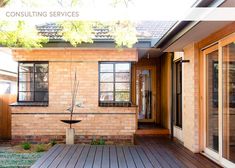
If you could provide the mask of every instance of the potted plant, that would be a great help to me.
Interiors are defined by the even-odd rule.
[[[72,94],[71,104],[69,108],[68,107],[67,111],[70,112],[70,119],[68,120],[60,120],[64,123],[69,124],[69,128],[66,129],[66,144],[74,144],[75,130],[76,129],[72,128],[72,124],[75,124],[80,122],[82,120],[75,120],[73,119],[73,115],[75,107],[75,106],[80,107],[81,107],[81,104],[76,104],[76,98],[78,90],[79,82],[77,78],[77,72],[75,69],[74,80],[75,81],[71,81],[71,96]]]

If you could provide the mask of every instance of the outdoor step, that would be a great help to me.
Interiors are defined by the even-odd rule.
[[[170,134],[170,130],[169,129],[157,128],[155,129],[140,129],[136,130],[135,135],[166,135]]]

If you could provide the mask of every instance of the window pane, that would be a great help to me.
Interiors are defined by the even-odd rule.
[[[48,73],[36,73],[35,76],[35,81],[38,82],[47,82],[48,80]]]
[[[19,73],[19,81],[26,81],[31,82],[29,81],[33,82],[34,78],[33,73]]]
[[[48,101],[48,92],[35,92],[35,101]]]
[[[20,63],[19,66],[19,72],[33,72],[33,68],[34,66],[33,65],[35,64],[31,63]]]
[[[115,100],[118,101],[130,101],[130,93],[128,92],[116,92],[115,95]]]
[[[113,73],[100,73],[100,81],[103,82],[113,82]]]
[[[30,82],[20,82],[19,85],[19,91],[33,91],[34,89],[34,83]]]
[[[222,153],[223,157],[234,163],[235,163],[235,111],[235,43],[232,43],[222,48],[224,49],[222,51],[223,60],[222,64],[223,66],[222,70],[223,80],[222,78],[223,84],[222,83],[223,88],[223,98],[222,125]]]
[[[115,91],[129,91],[130,89],[130,83],[115,83]]]
[[[114,87],[113,83],[100,83],[100,91],[113,91],[113,85]]]
[[[218,93],[218,63],[217,65],[218,59],[218,50],[217,50],[210,53],[206,56],[206,95],[207,99],[206,112],[206,137],[207,139],[206,144],[207,148],[208,148],[216,152],[218,152],[218,141],[219,143],[218,134]]]
[[[130,63],[118,63],[116,64],[115,65],[115,72],[130,72]]]
[[[48,83],[35,83],[35,91],[48,91]]]
[[[113,72],[113,64],[108,64],[104,63],[106,64],[102,63],[104,64],[100,64],[100,72]]]
[[[44,72],[48,72],[48,64],[35,64],[35,72],[40,73]]]
[[[100,101],[113,101],[113,93],[107,93],[101,92],[100,95]]]
[[[118,82],[130,82],[130,73],[116,73],[115,76],[115,81]]]
[[[19,92],[19,101],[33,101],[33,96],[34,98],[33,93],[33,92]]]

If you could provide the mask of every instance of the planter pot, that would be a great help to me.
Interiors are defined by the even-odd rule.
[[[67,128],[66,131],[66,144],[74,144],[75,134],[75,129],[73,128]]]

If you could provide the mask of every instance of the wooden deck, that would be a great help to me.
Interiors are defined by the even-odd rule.
[[[52,148],[35,163],[31,168],[66,168],[74,168],[72,167],[81,168],[216,168],[221,167],[206,158],[202,155],[198,154],[194,154],[185,148],[180,144],[176,142],[171,141],[166,137],[137,137],[136,140],[137,145],[129,146],[121,146],[107,145],[103,146],[85,145],[56,145]]]

